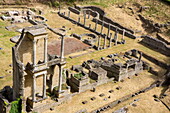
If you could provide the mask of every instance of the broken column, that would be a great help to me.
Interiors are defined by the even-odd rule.
[[[91,28],[91,24],[89,24],[89,28]]]
[[[104,22],[102,21],[101,31],[100,33],[101,35],[103,30],[104,24]]]
[[[84,27],[86,23],[86,13],[84,13]]]
[[[125,30],[126,29],[123,29],[122,38],[122,42],[124,40]]]
[[[95,26],[94,30],[96,31],[98,22],[98,20],[96,20]]]
[[[142,54],[142,53],[143,52],[139,51],[140,56],[139,57],[139,62],[141,62]]]
[[[68,11],[68,19],[70,16],[70,11]]]
[[[115,44],[116,45],[117,45],[118,37],[118,31],[116,27],[116,29],[114,38]]]
[[[104,47],[102,48],[106,49],[106,42],[107,36],[105,36],[104,39]]]
[[[98,35],[98,51],[100,48],[100,35]]]
[[[109,37],[110,31],[110,24],[108,24],[108,30],[107,37]]]
[[[109,47],[111,47],[112,37],[112,33],[110,33],[110,38],[109,43]]]
[[[78,23],[80,23],[80,17],[78,17]]]
[[[90,12],[88,12],[88,19],[90,19]]]

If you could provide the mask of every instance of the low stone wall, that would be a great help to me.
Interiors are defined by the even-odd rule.
[[[67,8],[70,9],[68,10],[74,13],[79,15],[80,13],[80,11],[75,8],[71,7]]]
[[[147,53],[142,52],[143,54],[142,53],[143,57],[157,65],[165,69],[166,69],[170,68],[170,65],[167,64],[163,62],[158,60],[155,58],[151,56],[146,54]]]
[[[89,14],[94,17],[97,18],[99,18],[99,13],[90,9],[84,9],[83,12],[87,14]]]
[[[168,45],[170,45],[170,41],[169,41],[164,38],[162,38],[164,37],[159,34],[157,34],[157,38],[162,41],[166,43]]]
[[[144,39],[140,42],[144,44],[144,45],[148,45],[148,47],[155,49],[159,52],[167,56],[170,56],[170,47],[168,47],[166,43],[158,39],[150,37],[151,36],[142,36],[140,37]]]

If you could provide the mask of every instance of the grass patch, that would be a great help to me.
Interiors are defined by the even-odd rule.
[[[79,74],[74,74],[74,77],[78,79],[81,79],[84,75],[81,73],[77,73]]]

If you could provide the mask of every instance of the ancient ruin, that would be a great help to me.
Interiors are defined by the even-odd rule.
[[[40,10],[35,11],[31,8],[27,8],[18,10],[5,10],[1,12],[1,19],[5,22],[9,22],[11,25],[5,27],[7,31],[17,32],[17,36],[11,36],[10,40],[14,45],[12,48],[12,71],[10,71],[13,77],[12,87],[6,85],[0,92],[0,110],[3,113],[13,112],[11,110],[16,109],[20,112],[52,112],[54,111],[64,113],[63,106],[67,106],[66,109],[68,113],[98,113],[103,112],[124,113],[128,112],[128,108],[135,107],[140,103],[141,99],[137,99],[139,95],[145,95],[149,92],[153,93],[153,100],[156,102],[161,102],[166,109],[164,112],[170,109],[170,104],[168,101],[170,93],[169,85],[170,79],[170,64],[169,60],[170,56],[170,44],[168,39],[164,38],[161,33],[163,29],[169,29],[170,24],[168,22],[164,24],[154,23],[144,17],[141,13],[150,8],[148,7],[138,7],[136,21],[142,22],[148,27],[149,25],[152,31],[157,32],[156,38],[145,33],[144,31],[139,34],[137,30],[128,27],[111,18],[104,9],[96,6],[82,6],[77,5],[64,9],[59,9],[53,12],[51,10],[50,14],[57,18],[52,24],[49,22],[50,16],[46,15]],[[128,102],[132,102],[128,105],[114,110],[115,106],[119,106],[123,102]],[[156,95],[157,91],[161,92],[159,96]],[[127,8],[134,13],[132,8]],[[125,7],[117,5],[119,8]],[[20,106],[16,108],[13,106]],[[59,24],[62,26],[57,26]]]

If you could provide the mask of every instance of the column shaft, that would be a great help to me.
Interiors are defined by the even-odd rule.
[[[111,47],[112,37],[112,33],[110,33],[110,38],[109,43],[109,47]]]
[[[94,30],[96,31],[98,22],[98,20],[96,20],[95,26]]]
[[[48,37],[44,38],[44,62],[47,63],[47,38]]]
[[[35,67],[36,63],[36,40],[34,40],[33,43],[33,64]]]
[[[104,22],[102,20],[101,32],[100,33],[102,34],[103,29],[104,25]]]
[[[60,66],[59,69],[60,69],[59,74],[59,81],[58,92],[60,93],[62,90],[62,69],[63,71],[62,66]]]
[[[46,72],[43,76],[43,98],[46,98]]]
[[[33,75],[33,79],[32,90],[32,99],[35,103],[36,99],[36,79],[35,75]]]
[[[62,36],[61,43],[61,51],[60,53],[61,61],[65,60],[64,59],[64,36]]]
[[[100,47],[100,34],[98,37],[98,51]]]

